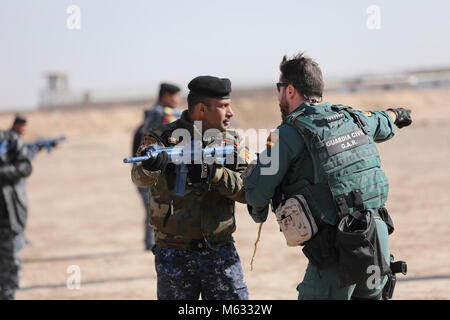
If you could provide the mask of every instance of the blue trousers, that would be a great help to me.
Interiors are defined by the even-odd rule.
[[[159,300],[195,300],[199,299],[200,295],[203,300],[248,300],[248,292],[243,273],[239,257],[234,245],[231,243],[221,247],[217,251],[207,248],[200,251],[189,251],[180,249],[168,248],[157,246],[155,249],[155,266],[157,274],[157,295]]]
[[[147,250],[151,250],[155,243],[154,236],[154,231],[152,227],[150,225],[150,211],[149,207],[150,203],[150,198],[149,189],[147,188],[143,188],[137,187],[138,191],[142,199],[145,210],[146,215],[145,216],[145,230],[144,234],[145,234],[144,238],[145,246]]]

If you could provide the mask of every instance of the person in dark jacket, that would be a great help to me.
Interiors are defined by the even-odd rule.
[[[10,299],[14,299],[16,290],[19,285],[19,274],[21,266],[19,253],[24,245],[23,232],[26,226],[27,210],[27,203],[23,188],[20,187],[20,181],[31,174],[32,170],[32,166],[28,154],[28,149],[17,133],[11,130],[7,131],[0,131],[0,300]]]
[[[180,88],[175,85],[167,83],[161,83],[157,102],[152,109],[146,110],[144,115],[145,117],[144,121],[136,130],[133,137],[132,156],[136,155],[141,144],[144,134],[149,130],[172,122],[178,119],[181,115],[181,110],[176,109],[180,102]],[[151,251],[155,244],[154,235],[154,231],[150,224],[150,217],[149,206],[150,202],[148,188],[137,187],[138,191],[142,199],[146,214],[145,221],[145,236],[144,241],[146,250]]]
[[[27,119],[23,116],[17,114],[11,127],[10,131],[17,133],[21,138],[23,137],[27,128]],[[27,154],[30,161],[32,161],[39,152],[45,149],[45,144],[39,143],[39,139],[37,142],[31,143],[24,143],[27,149]],[[18,187],[22,188],[21,193],[23,196],[23,201],[27,203],[26,183],[26,179],[22,178],[18,183]],[[48,147],[50,149],[55,147],[59,144],[57,141],[53,141]],[[30,245],[33,243],[28,240],[24,233],[23,235],[24,241],[26,245]]]

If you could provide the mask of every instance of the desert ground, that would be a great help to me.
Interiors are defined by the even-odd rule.
[[[145,251],[143,246],[144,222],[144,208],[130,177],[130,166],[121,161],[130,154],[133,131],[143,119],[143,111],[148,105],[94,109],[35,111],[23,113],[29,120],[24,140],[32,141],[38,138],[66,135],[67,139],[50,154],[43,151],[33,161],[33,172],[27,183],[29,202],[29,217],[26,236],[32,243],[22,251],[23,266],[17,299],[156,299],[156,275],[153,255]],[[448,215],[450,183],[450,89],[438,89],[407,90],[359,93],[329,94],[324,97],[327,102],[347,104],[366,111],[405,106],[411,109],[414,121],[411,127],[398,130],[392,140],[379,145],[383,167],[390,181],[390,194],[387,206],[397,228],[390,238],[390,248],[395,257],[408,262],[408,276],[399,275],[394,299],[450,299],[450,219]],[[244,205],[237,204],[236,217],[238,225],[235,237],[251,299],[297,299],[296,285],[302,280],[307,262],[300,249],[287,246],[272,213],[264,225],[252,272],[249,267],[258,227],[251,219]],[[275,92],[236,94],[232,104],[235,114],[235,126],[242,128],[275,128],[281,120]],[[81,279],[80,288],[67,288],[67,282],[72,274],[73,266],[80,269]],[[0,114],[0,128],[5,129],[9,127],[14,117],[13,113]]]

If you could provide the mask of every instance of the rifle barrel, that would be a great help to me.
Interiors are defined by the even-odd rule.
[[[132,157],[124,158],[123,161],[125,163],[132,163],[139,162],[147,160],[149,160],[150,157],[147,155],[145,156],[136,157]]]
[[[181,147],[177,146],[178,147],[172,147],[154,148],[149,150],[145,156],[133,157],[124,158],[123,161],[125,163],[134,163],[148,160],[157,156],[160,152],[165,151],[168,153],[169,158],[169,162],[176,163],[183,156],[185,148]],[[202,157],[223,157],[234,152],[234,146],[230,145],[225,146],[220,146],[214,147],[202,148]],[[196,152],[194,147],[191,151],[191,155],[193,155],[193,151]]]

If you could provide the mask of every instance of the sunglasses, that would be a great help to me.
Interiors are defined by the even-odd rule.
[[[277,91],[280,92],[280,88],[283,87],[288,87],[289,85],[289,83],[284,83],[278,82],[277,84],[276,82]]]

